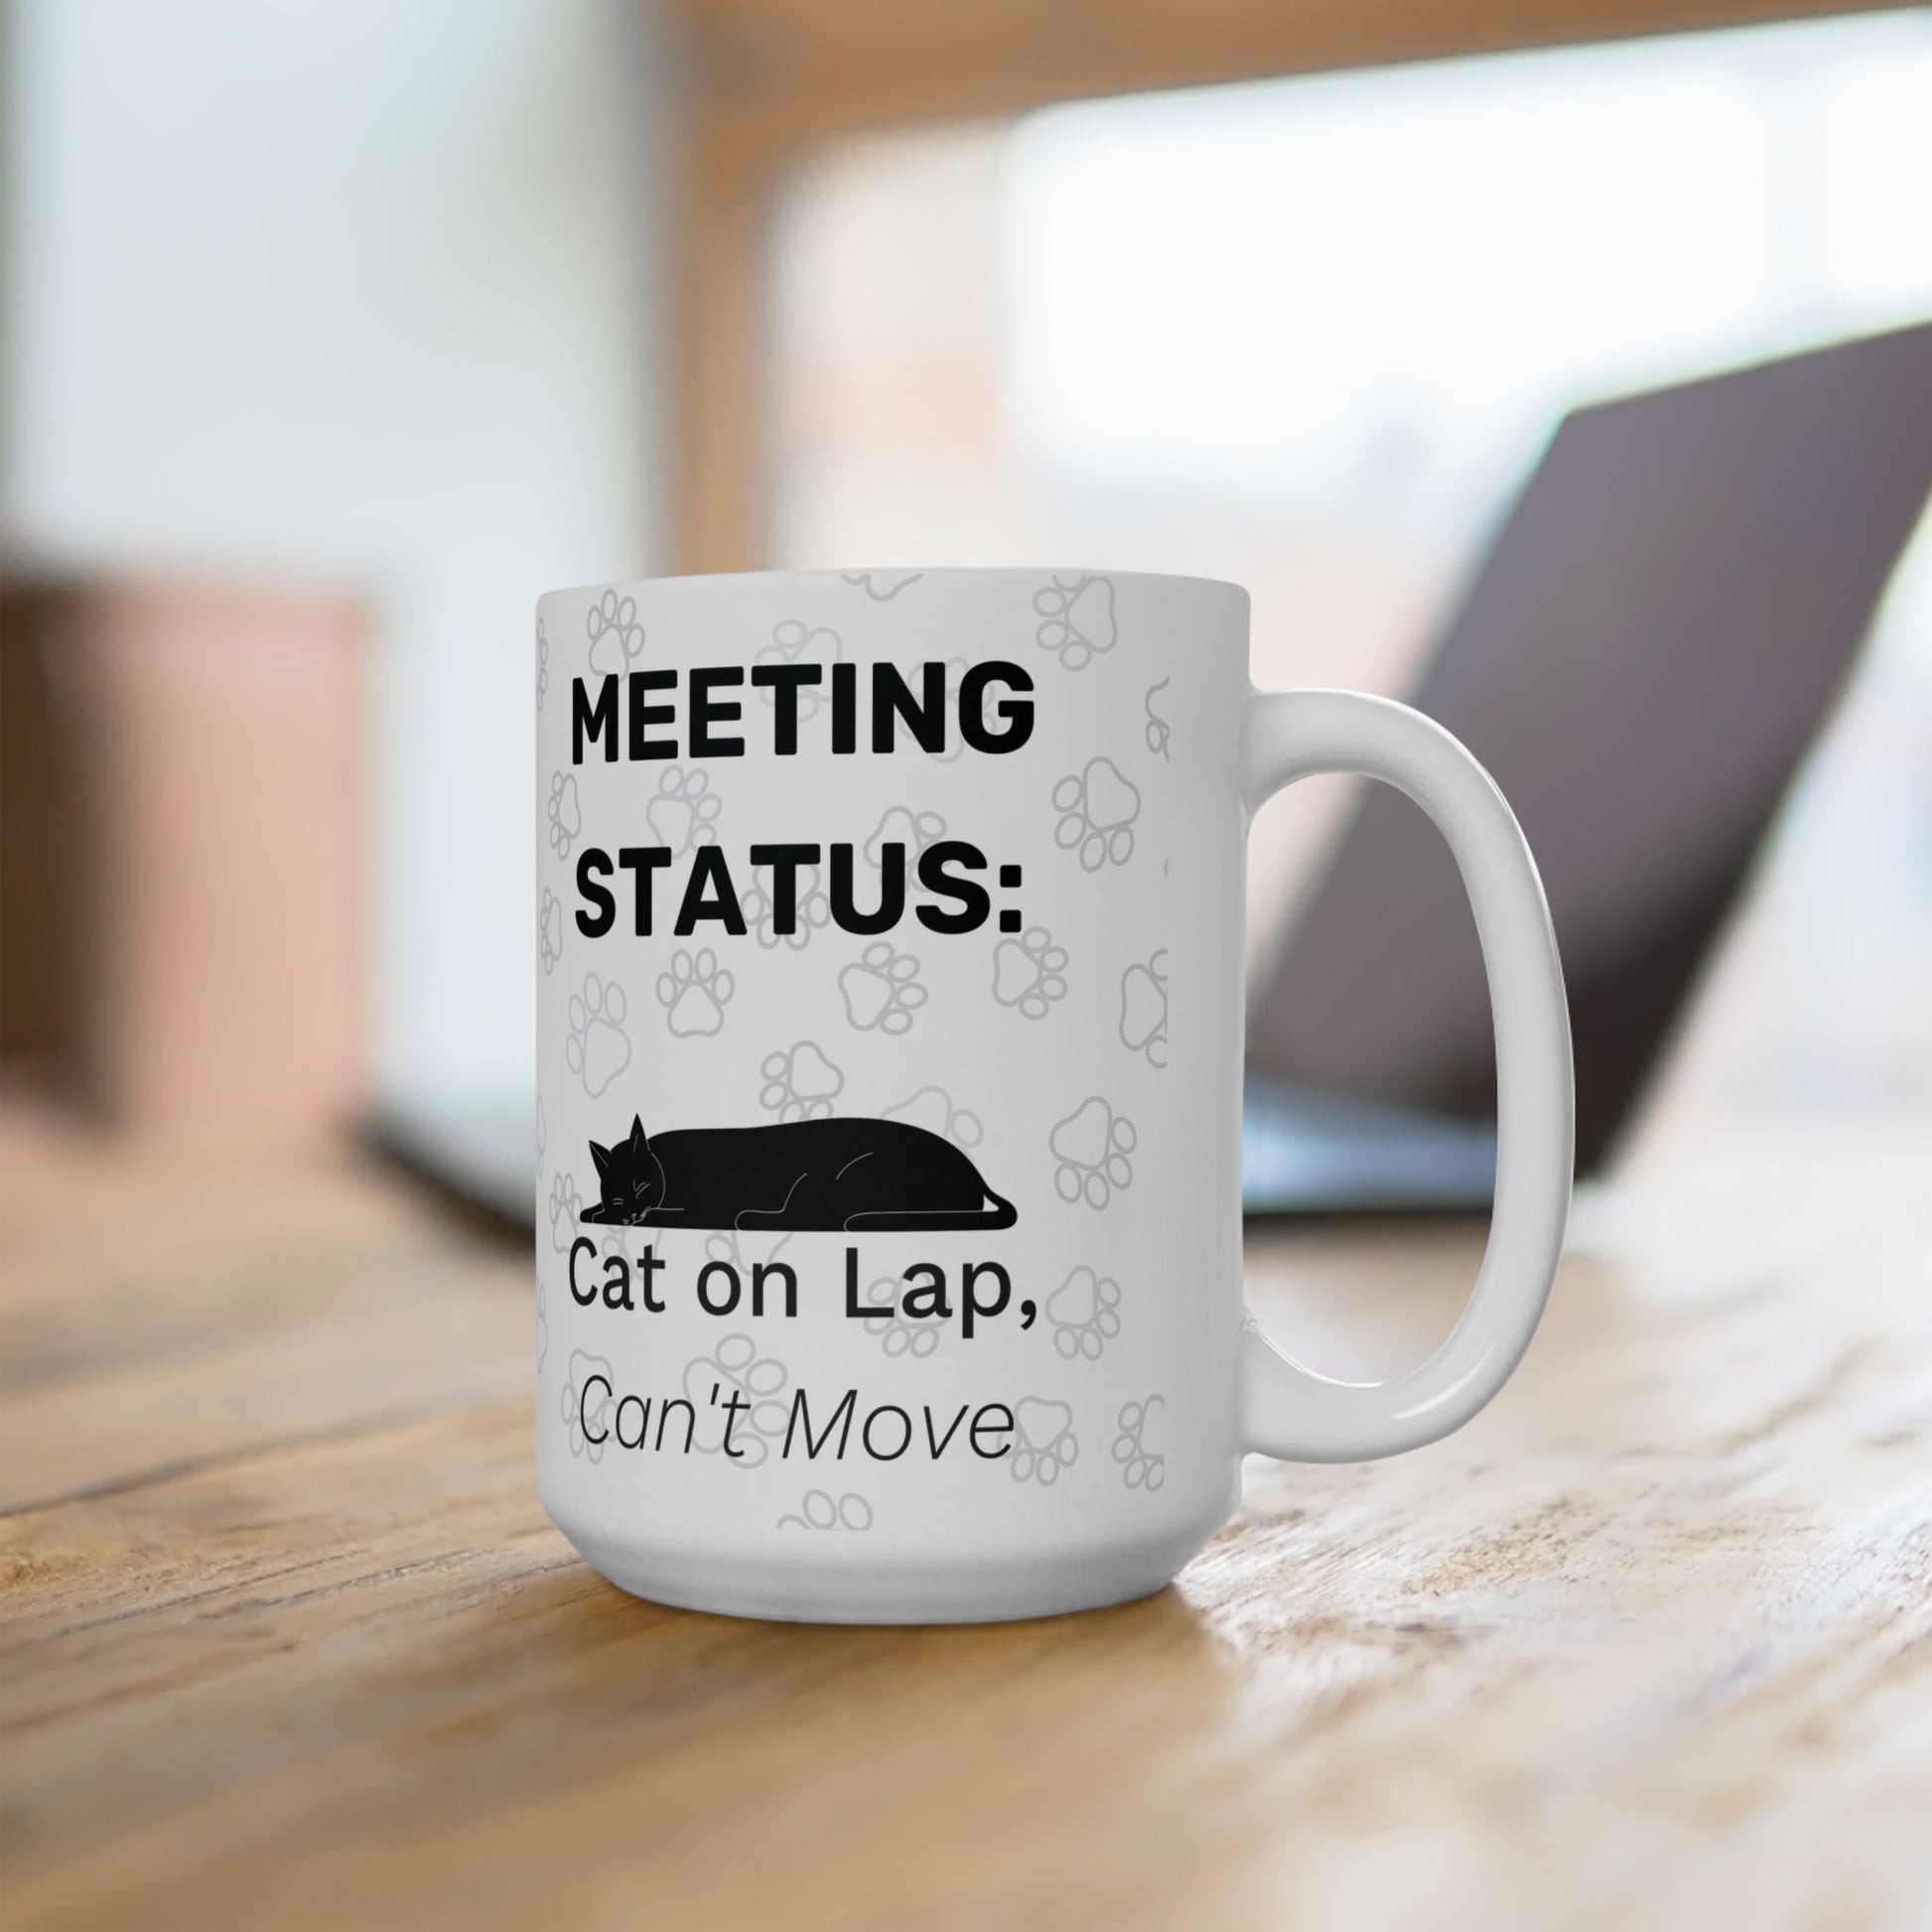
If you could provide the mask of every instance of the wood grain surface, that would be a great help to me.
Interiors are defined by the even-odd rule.
[[[1932,1923],[1932,1136],[1895,1129],[1678,1147],[1585,1213],[1549,1319],[1515,1384],[1460,1437],[1391,1463],[1329,1469],[1253,1464],[1242,1514],[1171,1590],[1122,1609],[1006,1627],[889,1631],[760,1625],[652,1608],[605,1586],[545,1522],[532,1489],[528,1260],[453,1225],[395,1181],[345,1159],[219,1167],[77,1152],[9,1154],[0,1180],[0,1925],[238,1925],[1858,1927]],[[1449,1326],[1475,1264],[1476,1233],[1305,1229],[1250,1245],[1256,1306],[1317,1365],[1366,1376],[1411,1359]]]

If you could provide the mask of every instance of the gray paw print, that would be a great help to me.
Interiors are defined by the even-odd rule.
[[[706,1263],[722,1263],[731,1267],[743,1282],[749,1283],[753,1266],[760,1262],[766,1265],[774,1263],[793,1237],[789,1231],[779,1234],[761,1256],[747,1255],[739,1230],[719,1230],[708,1234],[704,1249]]]
[[[782,944],[801,951],[807,946],[813,933],[830,924],[831,907],[822,886],[820,870],[816,865],[798,868],[794,882],[794,923],[791,932],[780,934],[774,924],[776,906],[772,896],[762,884],[754,885],[742,897],[741,906],[750,932],[766,951]]]
[[[561,959],[564,933],[562,904],[550,888],[545,887],[541,895],[538,925],[539,953],[541,964],[546,974],[552,972]]]
[[[560,770],[553,773],[546,805],[550,845],[559,858],[567,858],[582,827],[582,817],[575,775]]]
[[[674,1036],[707,1036],[719,1034],[724,1024],[724,1008],[735,995],[735,976],[720,966],[715,952],[708,947],[694,953],[681,948],[674,953],[667,970],[659,975],[655,991],[659,1005],[665,1010],[667,1028]]]
[[[1169,1008],[1166,947],[1154,952],[1147,961],[1131,964],[1123,974],[1120,989],[1119,1035],[1123,1043],[1146,1058],[1156,1068],[1167,1067]]]
[[[601,1461],[611,1434],[611,1417],[615,1404],[613,1368],[608,1360],[575,1347],[569,1358],[566,1382],[561,1395],[561,1414],[567,1429],[567,1445],[572,1455],[587,1456],[595,1463]],[[587,1384],[600,1375],[604,1380],[587,1394]],[[587,1398],[590,1405],[588,1415],[584,1409]]]
[[[686,770],[682,765],[671,764],[661,773],[657,792],[645,808],[645,818],[656,841],[669,849],[675,859],[702,845],[716,843],[716,821],[721,811],[721,799],[709,791],[709,775],[701,769]]]
[[[1009,1458],[1011,1475],[1016,1482],[1034,1482],[1050,1487],[1078,1458],[1078,1442],[1072,1431],[1073,1411],[1065,1402],[1028,1397],[1015,1405],[1016,1437]]]
[[[1112,1447],[1112,1459],[1120,1466],[1125,1486],[1158,1492],[1165,1483],[1165,1453],[1151,1448],[1148,1439],[1156,1408],[1165,1406],[1162,1396],[1151,1395],[1143,1401],[1130,1401],[1121,1408],[1117,1421],[1119,1432]]]
[[[771,643],[756,653],[759,664],[794,663],[817,663],[821,668],[820,682],[796,689],[797,716],[802,720],[814,717],[830,699],[830,664],[842,660],[843,646],[839,634],[828,627],[811,627],[797,620],[785,620],[774,626]],[[778,693],[767,687],[762,691],[767,704],[775,705]]]
[[[536,652],[537,662],[535,696],[537,709],[541,711],[547,694],[549,679],[549,646],[544,622],[539,619],[536,634]]]
[[[1124,866],[1132,856],[1136,839],[1132,827],[1141,809],[1141,794],[1106,757],[1097,757],[1087,761],[1081,772],[1063,777],[1052,790],[1052,805],[1060,815],[1055,830],[1055,843],[1063,850],[1077,850],[1081,867],[1091,873],[1107,865]]]
[[[1052,1128],[1048,1144],[1056,1162],[1055,1190],[1069,1205],[1083,1199],[1095,1210],[1106,1208],[1114,1191],[1131,1187],[1133,1175],[1131,1156],[1137,1144],[1137,1133],[1130,1119],[1116,1113],[1109,1102],[1096,1094]]]
[[[1150,688],[1143,699],[1147,721],[1145,736],[1149,751],[1166,760],[1170,759],[1171,724],[1156,710],[1155,697],[1172,683],[1172,678],[1164,678]]]
[[[723,1337],[713,1354],[693,1359],[684,1372],[682,1389],[697,1411],[695,1452],[713,1454],[724,1451],[729,1401],[736,1390],[751,1406],[739,1409],[731,1426],[732,1464],[747,1469],[761,1466],[785,1432],[788,1416],[787,1405],[776,1399],[788,1383],[788,1371],[776,1358],[759,1356],[756,1340],[747,1332],[734,1332]]]
[[[1098,1276],[1090,1266],[1077,1265],[1046,1303],[1044,1313],[1053,1330],[1054,1349],[1065,1359],[1099,1360],[1107,1342],[1120,1335],[1120,1288],[1112,1279]]]
[[[618,1258],[633,1268],[639,1263],[642,1248],[654,1240],[663,1240],[663,1234],[657,1230],[620,1227],[604,1231],[597,1247],[597,1261],[602,1264]],[[600,1268],[599,1281],[606,1277]]]
[[[993,953],[993,996],[999,1005],[1017,1010],[1024,1017],[1035,1022],[1044,1018],[1066,994],[1065,970],[1069,959],[1065,949],[1054,944],[1048,929],[1036,925],[1018,935],[1000,939]]]
[[[623,1027],[627,1004],[622,989],[614,982],[607,985],[594,972],[586,976],[581,994],[572,996],[566,1009],[569,1029],[563,1049],[569,1069],[581,1075],[586,1091],[593,1097],[602,1094],[629,1063],[632,1047]]]
[[[1033,605],[1042,620],[1036,630],[1036,640],[1041,647],[1055,652],[1066,670],[1080,671],[1098,654],[1111,650],[1117,640],[1114,588],[1109,578],[1093,576],[1053,577],[1052,584],[1036,592]]]
[[[828,1059],[816,1043],[805,1039],[787,1050],[771,1052],[761,1064],[760,1107],[777,1114],[781,1122],[827,1117],[845,1082],[843,1072]]]
[[[891,1035],[902,1035],[911,1027],[916,1012],[927,1003],[928,992],[918,978],[919,962],[912,954],[896,952],[889,940],[878,940],[867,946],[859,959],[842,968],[837,980],[850,1024],[859,1031],[878,1031]]]
[[[896,573],[869,572],[865,573],[842,573],[842,579],[846,584],[863,589],[868,597],[877,603],[890,601],[922,578],[923,571],[907,574]]]
[[[621,599],[616,591],[607,589],[586,615],[586,632],[590,645],[588,660],[589,669],[598,676],[624,672],[641,655],[645,639],[644,626],[637,621],[635,599],[625,596]]]
[[[867,1499],[856,1492],[845,1492],[835,1499],[828,1490],[814,1489],[804,1493],[798,1512],[779,1516],[776,1528],[795,1527],[808,1530],[858,1532],[870,1531],[874,1521],[873,1509]]]
[[[573,1176],[560,1170],[553,1177],[548,1199],[547,1210],[552,1245],[557,1253],[567,1253],[579,1233],[579,1223],[584,1204],[580,1197]]]
[[[867,865],[877,870],[883,866],[884,846],[895,842],[904,847],[908,874],[924,849],[946,835],[946,821],[938,813],[916,811],[908,806],[895,806],[885,812],[878,826],[862,848]]]
[[[882,1118],[903,1120],[924,1128],[966,1150],[976,1149],[983,1137],[983,1126],[978,1116],[969,1110],[957,1107],[949,1093],[938,1085],[926,1085],[903,1101],[882,1110]]]
[[[951,1322],[951,1315],[908,1315],[903,1311],[900,1293],[903,1278],[883,1277],[870,1284],[864,1300],[879,1311],[864,1318],[863,1324],[868,1334],[881,1341],[883,1352],[890,1358],[908,1356],[920,1360],[932,1355],[938,1344],[942,1330]]]

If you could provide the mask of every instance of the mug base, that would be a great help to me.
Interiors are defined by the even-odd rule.
[[[1107,1607],[1151,1595],[1166,1587],[1206,1540],[1207,1531],[1170,1538],[1152,1545],[1058,1556],[931,1562],[775,1561],[647,1550],[564,1529],[576,1550],[611,1583],[634,1596],[669,1607],[760,1620],[859,1625],[959,1624],[1027,1619]]]

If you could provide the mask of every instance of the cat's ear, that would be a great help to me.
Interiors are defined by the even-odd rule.
[[[629,1149],[634,1154],[640,1155],[647,1150],[647,1138],[641,1124],[640,1115],[634,1115],[629,1137]]]
[[[593,1142],[589,1145],[600,1180],[607,1175],[613,1157],[613,1150]]]

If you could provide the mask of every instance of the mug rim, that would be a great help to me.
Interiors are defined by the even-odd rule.
[[[709,572],[684,572],[599,580],[557,587],[541,593],[537,602],[610,590],[628,592],[675,586],[852,582],[869,576],[943,577],[980,579],[1080,577],[1202,588],[1231,594],[1250,607],[1253,599],[1246,587],[1233,581],[1189,573],[1043,565],[934,565],[919,567],[875,564],[864,568],[779,568]]]

